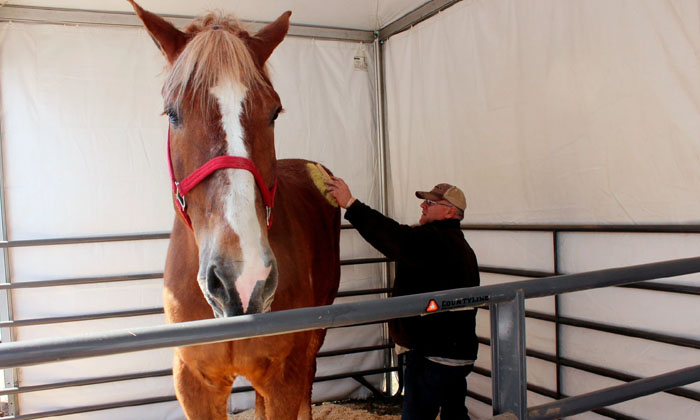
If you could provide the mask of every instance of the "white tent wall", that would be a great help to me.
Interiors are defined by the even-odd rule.
[[[566,1],[478,0],[460,2],[436,16],[388,39],[385,45],[386,64],[388,183],[390,214],[405,223],[414,223],[420,213],[414,191],[449,181],[463,188],[468,201],[465,224],[666,224],[697,223],[700,218],[700,77],[700,4],[694,0],[662,1]],[[556,267],[551,233],[466,231],[466,237],[474,247],[481,265],[566,273],[700,255],[699,235],[559,233]],[[562,316],[700,339],[700,307],[697,296],[616,288],[564,295],[559,299]],[[698,363],[699,350],[562,325],[559,339],[563,357],[640,376],[657,374]],[[698,402],[666,394],[659,394],[610,407],[621,413],[645,419],[700,419]],[[574,395],[618,383],[610,379],[565,367],[561,377],[563,394]],[[554,323],[527,319],[527,348],[554,355]],[[553,391],[557,388],[554,364],[528,358],[528,382]],[[473,373],[468,386],[481,395],[491,396],[490,379]],[[526,309],[552,314],[555,305],[552,298],[526,302]],[[489,417],[490,407],[468,398],[469,407],[478,417]],[[479,310],[479,336],[489,337],[488,310]],[[482,284],[518,280],[511,276],[482,274]],[[482,345],[477,366],[490,370],[489,349]],[[698,275],[666,280],[671,283],[699,285]],[[549,400],[529,392],[529,406]],[[593,419],[603,417],[589,412],[574,418]]]
[[[161,116],[163,108],[160,92],[165,61],[143,28],[4,23],[0,24],[0,83],[5,198],[9,240],[16,240],[169,231],[174,219],[166,158],[167,117]],[[373,44],[287,38],[271,57],[268,68],[286,111],[277,121],[276,144],[278,158],[297,157],[320,161],[336,172],[352,178],[354,189],[371,203],[378,204],[377,142],[374,112]],[[15,248],[10,251],[11,280],[15,282],[162,272],[168,240],[137,241]],[[14,319],[32,319],[162,307],[162,279],[13,290]],[[22,414],[72,407],[174,395],[171,376],[20,394],[19,405]],[[19,385],[24,386],[171,368],[172,349],[166,349],[20,368]],[[15,329],[16,340],[70,336],[82,333],[163,324],[162,314],[23,327]],[[61,419],[99,419],[132,418],[135,411],[139,419],[178,419],[184,417],[176,401],[145,406],[72,415]],[[383,338],[381,325],[330,330],[322,351],[380,344]],[[381,351],[320,359],[317,375],[322,376],[384,366]],[[343,266],[341,291],[382,287],[378,265]],[[314,400],[367,396],[369,391],[352,379],[319,383],[314,387]],[[341,259],[379,256],[352,230],[341,233]],[[233,411],[253,406],[253,393],[237,394],[230,400]],[[354,58],[358,53],[367,56],[369,72],[355,69]],[[379,387],[381,375],[366,378]]]

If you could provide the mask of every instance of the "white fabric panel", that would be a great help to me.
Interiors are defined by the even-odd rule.
[[[163,307],[162,293],[163,285],[162,278],[130,282],[101,283],[72,286],[61,286],[53,288],[50,292],[43,288],[18,289],[13,292],[13,302],[17,303],[18,308],[14,312],[16,319],[23,319],[68,316],[78,313],[83,314],[117,311],[150,309]],[[111,300],[106,300],[104,296],[110,296]],[[21,336],[15,338],[20,340],[25,339]]]
[[[492,416],[492,409],[490,405],[485,404],[478,400],[467,397],[466,400],[466,405],[469,411],[470,418],[475,420],[490,419]]]
[[[669,260],[694,257],[700,255],[700,234],[684,234],[676,233],[672,234],[646,233],[591,233],[573,232],[559,234],[560,271],[564,273],[573,273]],[[665,283],[696,285],[700,285],[700,274],[683,275],[658,281]]]
[[[468,390],[475,392],[480,395],[485,397],[492,398],[492,385],[491,378],[480,375],[476,373],[471,373],[467,378],[468,386]],[[493,415],[491,406],[467,397],[467,406],[471,418],[478,419],[491,419]],[[538,405],[554,401],[549,398],[527,390],[527,395],[528,407],[532,407]]]
[[[554,315],[555,311],[555,299],[552,295],[547,297],[527,299],[525,301],[525,309],[528,311],[534,311],[546,314]],[[481,281],[481,286],[506,283],[516,281],[520,281],[524,279],[520,277],[488,273],[480,273]],[[489,322],[487,317],[484,322]]]
[[[413,192],[446,181],[462,187],[469,203],[464,223],[528,224],[695,223],[700,213],[699,167],[700,155],[700,79],[696,78],[700,62],[700,5],[694,0],[662,1],[615,1],[591,0],[557,1],[478,0],[460,3],[386,42],[386,47],[390,213],[403,221],[414,221],[416,204]],[[662,293],[619,293],[619,289],[610,289],[610,294],[573,294],[562,298],[563,313],[694,337],[697,299]],[[560,242],[560,270],[570,272],[697,255],[696,238],[684,237],[644,239],[631,235],[588,235],[562,234]],[[505,235],[485,232],[483,241],[467,232],[481,263],[522,269],[551,251],[551,242],[534,251],[534,259],[522,258],[530,249]],[[645,403],[629,402],[640,418],[692,418],[684,407],[662,397],[655,409],[645,412]],[[579,376],[569,383],[566,393],[574,393],[571,382],[587,390],[599,388],[593,379]],[[528,347],[545,342],[527,321]],[[480,310],[478,334],[488,335],[488,313]],[[611,351],[607,341],[596,341],[582,332],[582,339]],[[697,284],[696,275],[668,282]],[[568,335],[562,342],[564,348],[577,345]],[[583,350],[576,360],[590,361]],[[602,350],[590,358],[606,357]],[[579,418],[601,418],[591,414]]]
[[[30,282],[45,280],[97,276],[106,272],[117,273],[133,273],[162,272],[169,240],[147,240],[136,242],[114,242],[75,244],[57,246],[23,247],[12,248],[9,250],[12,263],[11,268],[11,276],[14,281]],[[36,263],[41,260],[41,264]]]
[[[355,0],[351,2],[339,0],[258,0],[253,2],[245,0],[202,0],[198,1],[178,0],[141,0],[137,2],[147,10],[157,13],[181,15],[200,15],[210,10],[223,10],[235,12],[242,19],[258,21],[271,21],[287,10],[294,11],[291,19],[292,23],[370,30],[377,30],[423,4],[427,0]],[[11,4],[61,8],[70,8],[91,10],[132,12],[132,8],[123,0],[100,0],[99,5],[93,0],[12,0]]]
[[[654,420],[666,420],[670,418],[677,420],[694,420],[700,418],[700,404],[692,400],[664,393],[658,393],[607,407],[613,410],[633,417]],[[576,395],[622,384],[622,382],[570,368],[563,368],[562,373],[563,392],[568,395]],[[593,417],[584,417],[588,419]]]
[[[328,167],[334,174],[346,179],[355,196],[367,204],[376,206],[378,202],[377,146],[374,118],[374,95],[369,72],[354,69],[354,56],[362,53],[368,61],[368,69],[373,67],[373,47],[357,43],[312,40],[289,37],[276,49],[269,62],[271,77],[285,109],[276,122],[276,150],[278,158],[299,157],[319,161]]]
[[[465,237],[473,248],[478,258],[479,265],[549,272],[554,272],[553,242],[552,233],[546,232],[504,231],[465,231]]]
[[[661,296],[658,292],[644,290],[621,288],[605,288],[567,294],[561,296],[560,307],[562,316],[593,321],[610,325],[629,327],[635,329],[694,339],[700,339],[700,325],[697,321],[700,317],[700,308],[698,296],[670,293],[666,293]]]
[[[78,388],[81,395],[80,404],[86,406],[113,402],[115,393],[125,401],[161,397],[166,397],[174,395],[171,375],[162,377],[125,381],[114,383],[89,385]],[[65,388],[60,390],[42,391],[19,395],[19,403],[22,410],[28,413],[52,410],[57,407],[70,408],[75,399],[76,388]],[[88,415],[84,414],[84,418],[95,418],[92,413]],[[150,410],[144,410],[147,417]],[[151,415],[154,419],[158,417]]]
[[[160,116],[163,108],[160,92],[164,60],[143,29],[78,27],[0,23],[0,84],[7,209],[10,240],[159,231],[169,231],[173,218],[166,154],[167,119]],[[270,59],[270,73],[286,111],[277,122],[277,157],[299,157],[321,161],[338,174],[347,178],[359,197],[374,206],[378,201],[372,74],[353,68],[355,54],[365,54],[372,70],[372,45],[288,38]],[[10,251],[13,281],[27,281],[163,271],[167,240],[18,248]],[[161,307],[161,279],[117,283],[20,290],[13,291],[15,319],[73,315]],[[168,349],[22,368],[21,385],[36,384],[170,368],[173,350]],[[40,400],[32,392],[20,397],[22,413],[132,399],[137,388],[141,397],[174,395],[170,377],[86,387],[87,392],[43,391]],[[17,335],[20,339],[76,335],[82,333],[165,323],[162,315],[56,324],[18,328]],[[384,362],[377,351],[319,362],[319,374],[380,367]],[[342,268],[341,290],[381,287],[380,266],[374,264]],[[326,345],[350,347],[378,343],[382,328],[371,326],[330,334]],[[316,400],[365,395],[369,392],[352,379],[319,384],[313,393]],[[355,233],[346,230],[341,235],[342,259],[379,255]],[[138,407],[139,418],[183,418],[176,403]],[[74,418],[128,418],[134,409],[124,409],[70,416]],[[381,378],[375,375],[367,379],[379,386]]]
[[[562,357],[573,360],[584,360],[591,365],[611,369],[639,377],[649,377],[696,365],[698,361],[698,354],[696,349],[611,334],[587,329],[568,326],[562,326],[561,335],[562,341],[566,344],[561,347]],[[685,387],[700,392],[700,382]]]
[[[404,221],[413,219],[416,204],[413,191],[447,181],[463,187],[469,204],[465,223],[676,223],[697,221],[700,210],[700,113],[699,49],[700,6],[696,0],[557,1],[481,0],[461,2],[414,28],[391,38],[386,44],[389,167],[392,214]]]
[[[572,416],[565,418],[568,420],[605,420],[609,419],[609,417],[600,415],[592,412],[588,412],[574,416]]]
[[[700,325],[695,321],[700,315],[697,296],[639,290],[623,288],[607,288],[566,294],[561,297],[562,315],[645,330],[697,339],[700,335]],[[567,233],[560,236],[560,267],[563,272],[571,273],[697,256],[700,252],[700,235],[692,234],[649,234],[643,233],[615,234]],[[665,283],[696,285],[700,284],[700,275],[695,274],[660,280]]]
[[[556,365],[550,362],[532,357],[526,357],[527,369],[527,383],[556,391]],[[479,356],[475,364],[475,366],[492,371],[492,366],[491,349],[489,345],[479,344]],[[530,406],[533,404],[527,404]]]
[[[155,404],[148,406],[148,410],[143,409],[147,406],[138,406],[92,412],[88,414],[79,414],[56,417],[46,417],[50,420],[111,420],[128,419],[151,420],[178,420],[183,418],[182,411],[177,401],[169,402]]]
[[[143,31],[121,28],[66,27],[51,25],[2,24],[8,28],[2,41],[2,80],[3,146],[9,239],[30,239],[46,237],[170,230],[173,221],[165,143],[166,123],[158,116],[162,110],[159,74],[164,66],[160,54]]]
[[[471,390],[480,395],[488,398],[492,398],[492,391],[491,378],[489,377],[483,376],[475,372],[473,372],[468,375],[467,379],[468,383],[468,390]]]
[[[553,355],[556,353],[555,346],[555,323],[532,318],[526,318],[525,322],[526,336],[526,348]],[[477,316],[477,324],[476,329],[478,337],[486,337],[490,338],[490,317],[488,309],[478,309]]]
[[[21,368],[21,385],[35,385],[46,383],[103,376],[110,376],[138,372],[144,372],[154,370],[167,369],[171,367],[172,349],[158,349],[146,351],[98,357],[89,359],[67,361]],[[164,324],[164,315],[150,315],[140,317],[97,320],[26,327],[19,328],[20,334],[25,340],[36,339],[46,337],[64,337],[73,336],[79,333],[93,333],[103,331],[128,328],[135,328]]]

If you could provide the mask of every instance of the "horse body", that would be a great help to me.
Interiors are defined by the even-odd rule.
[[[180,348],[175,349],[174,370],[178,397],[191,419],[224,419],[227,399],[236,376],[245,376],[256,390],[256,419],[310,419],[311,388],[315,370],[315,357],[326,335],[322,330]],[[339,254],[339,211],[328,203],[310,180],[306,160],[278,160],[278,191],[275,204],[275,217],[269,233],[270,243],[276,256],[279,269],[278,286],[272,306],[272,311],[330,304],[337,292],[340,273]],[[189,229],[178,217],[174,223],[166,264],[164,298],[166,316],[169,323],[211,318],[213,313],[195,280],[199,267],[198,248]],[[284,415],[277,414],[281,409]]]
[[[196,21],[184,32],[129,0],[170,65],[164,90],[165,112],[170,118],[169,155],[177,216],[172,230],[164,276],[164,306],[168,323],[330,304],[337,292],[340,275],[339,252],[340,208],[331,204],[312,179],[311,162],[295,159],[277,161],[274,149],[274,121],[281,110],[280,100],[270,83],[263,64],[288,31],[289,12],[251,37],[233,18],[211,15]],[[176,393],[188,419],[225,420],[227,401],[236,376],[245,376],[256,390],[256,420],[311,420],[311,390],[316,368],[315,358],[326,334],[321,330],[211,344],[175,348],[173,370]]]

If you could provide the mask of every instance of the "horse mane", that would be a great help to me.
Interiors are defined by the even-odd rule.
[[[240,84],[250,89],[262,85],[269,85],[265,69],[260,69],[245,42],[250,36],[240,22],[235,16],[218,13],[211,13],[195,20],[184,31],[190,36],[190,40],[168,72],[163,89],[163,95],[167,103],[175,109],[179,108],[188,87],[192,89],[193,97],[207,98],[205,106],[211,106],[213,99],[208,93],[209,89],[215,86],[221,80],[227,79]]]

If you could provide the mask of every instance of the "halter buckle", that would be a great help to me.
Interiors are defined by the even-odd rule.
[[[266,213],[266,224],[268,228],[270,227],[271,217],[272,212],[272,208],[268,206],[265,207]]]
[[[184,212],[186,207],[186,204],[185,197],[180,194],[179,186],[179,182],[175,182],[174,184],[176,189],[175,194],[176,199],[180,206],[182,211]]]

